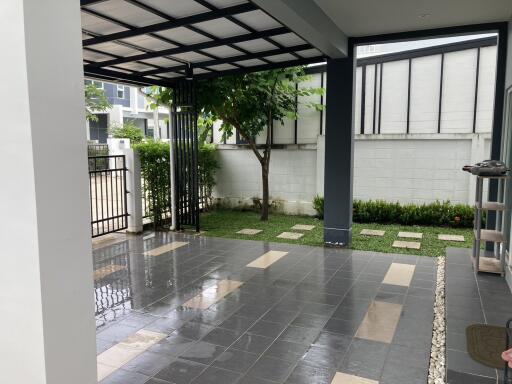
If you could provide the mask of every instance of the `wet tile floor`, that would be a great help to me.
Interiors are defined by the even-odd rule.
[[[434,288],[436,275],[434,258],[387,254],[242,240],[236,240],[157,232],[140,236],[120,237],[99,244],[94,251],[96,314],[99,376],[102,384],[135,384],[236,383],[240,384],[305,383],[350,383],[411,384],[427,382],[433,315]]]
[[[466,334],[465,336],[466,327],[472,324],[487,324],[501,326],[505,326],[507,320],[512,318],[512,296],[504,279],[497,275],[481,273],[474,275],[470,257],[471,250],[459,248],[447,248],[446,277],[446,316],[447,338],[446,344],[447,384],[495,384],[498,378],[502,383],[503,375],[503,370],[496,370],[481,364],[471,359],[467,353]]]

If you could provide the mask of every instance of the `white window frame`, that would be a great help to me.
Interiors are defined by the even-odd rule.
[[[125,97],[125,89],[124,85],[118,85],[120,84],[116,85],[116,97],[120,99],[124,99]],[[119,96],[121,90],[122,94],[122,96]]]

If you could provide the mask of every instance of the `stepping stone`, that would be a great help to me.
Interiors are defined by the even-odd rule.
[[[290,229],[295,230],[309,231],[315,228],[315,226],[314,225],[310,225],[296,224]]]
[[[422,245],[418,242],[416,242],[400,241],[397,240],[393,242],[392,247],[399,248],[410,249],[414,249],[419,250],[421,246]]]
[[[240,234],[252,236],[262,232],[262,230],[256,229],[243,229],[235,233]]]
[[[297,240],[304,236],[303,235],[302,233],[286,232],[284,232],[277,236],[279,238],[286,239]]]
[[[423,233],[411,232],[399,232],[398,235],[398,237],[403,238],[409,238],[422,239],[423,237]]]
[[[363,229],[360,233],[360,235],[371,236],[376,236],[380,237],[384,236],[385,232],[386,231],[381,230]]]
[[[447,241],[464,242],[465,240],[464,236],[462,235],[455,235],[443,234],[439,234],[438,236],[438,240]]]

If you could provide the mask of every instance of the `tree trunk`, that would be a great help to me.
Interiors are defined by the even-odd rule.
[[[268,221],[269,213],[269,182],[268,178],[269,170],[268,164],[266,162],[261,164],[262,176],[262,188],[263,196],[262,200],[261,217],[261,221]]]

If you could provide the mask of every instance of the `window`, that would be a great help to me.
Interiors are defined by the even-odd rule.
[[[124,94],[125,90],[123,85],[117,85],[117,98],[124,99]]]
[[[100,81],[92,80],[85,80],[85,84],[87,85],[91,85],[91,84],[96,86],[96,87],[100,89],[104,89],[104,83]]]

